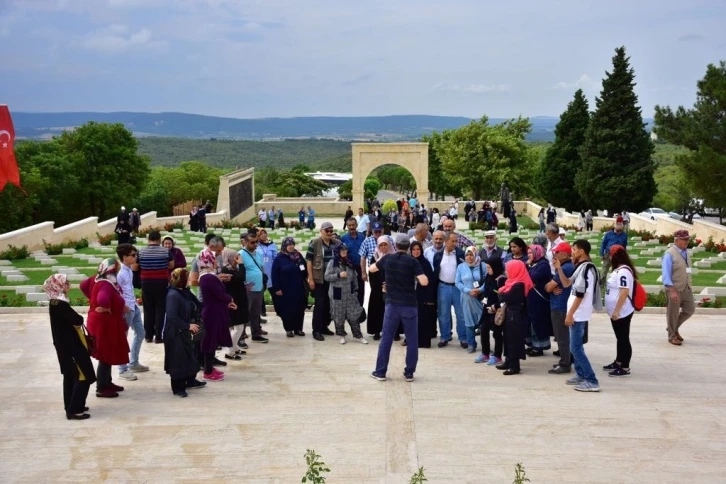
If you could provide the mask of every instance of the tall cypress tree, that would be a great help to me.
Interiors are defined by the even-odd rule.
[[[651,157],[655,148],[646,129],[634,90],[634,71],[630,66],[624,47],[619,47],[613,59],[613,69],[603,81],[600,97],[596,98],[596,110],[591,118],[582,149],[582,167],[575,177],[575,185],[581,197],[592,207],[607,209],[612,213],[619,212],[625,209],[632,212],[638,212],[647,209],[658,189],[654,180],[655,164]]]
[[[540,193],[545,200],[558,207],[565,207],[568,211],[581,210],[585,207],[584,202],[575,187],[575,174],[583,167],[580,152],[585,140],[586,133],[590,120],[589,106],[582,90],[578,89],[575,93],[574,98],[563,113],[555,129],[555,141],[549,148],[541,162],[537,179]]]

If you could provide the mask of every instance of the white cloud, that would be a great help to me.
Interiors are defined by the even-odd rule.
[[[468,94],[483,94],[493,92],[508,92],[511,88],[506,84],[474,84],[464,85],[444,83],[440,83],[434,87],[434,90],[439,91],[458,92]]]
[[[142,28],[132,33],[127,25],[114,24],[90,33],[83,38],[82,45],[87,49],[112,54],[125,52],[132,49],[142,49],[158,51],[165,51],[168,47],[166,42],[152,40],[152,32],[147,28]]]
[[[559,82],[554,86],[559,89],[568,89],[575,88],[590,89],[594,87],[595,83],[593,79],[587,74],[582,74],[578,80],[574,82],[569,83],[562,81]]]

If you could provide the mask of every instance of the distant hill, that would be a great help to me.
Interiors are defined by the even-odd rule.
[[[48,138],[89,121],[122,123],[139,137],[155,136],[203,139],[276,140],[298,138],[318,138],[349,140],[375,140],[382,141],[415,140],[434,131],[457,128],[470,122],[471,118],[459,117],[416,115],[403,115],[372,117],[318,117],[239,119],[180,113],[140,113],[126,112],[104,113],[91,112],[39,113],[13,112],[13,118],[17,136],[24,138]],[[528,139],[532,141],[551,141],[554,136],[554,127],[559,119],[555,117],[532,117],[533,129]],[[504,118],[491,118],[492,123],[503,122]]]

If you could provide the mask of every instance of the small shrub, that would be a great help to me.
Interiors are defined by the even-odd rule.
[[[43,240],[44,250],[47,255],[55,255],[62,254],[63,249],[68,248],[72,248],[78,250],[89,247],[88,239],[84,238],[78,240],[73,240],[65,243],[55,244],[51,244]]]
[[[701,301],[700,300],[696,306],[706,308],[722,308],[724,305],[724,301],[726,298],[722,297],[716,297],[713,299],[705,297]]]
[[[24,295],[17,295],[8,297],[8,296],[4,294],[0,296],[0,307],[21,307],[26,306],[26,300]]]
[[[326,479],[323,474],[330,472],[329,468],[325,467],[325,463],[321,460],[321,456],[315,453],[314,449],[308,449],[304,457],[305,457],[308,468],[306,473],[301,482],[304,483],[321,484],[326,482]]]
[[[147,226],[147,227],[142,228],[137,232],[134,234],[138,237],[147,238],[149,233],[155,230],[160,230],[159,228],[151,226]]]
[[[167,232],[173,232],[175,228],[176,229],[179,229],[184,230],[185,227],[183,222],[179,221],[177,222],[169,222],[164,225],[163,229]]]
[[[299,230],[303,228],[299,221],[296,220],[294,221],[287,222],[287,228]]]
[[[50,244],[44,241],[43,240],[44,246],[44,250],[47,255],[56,255],[61,254],[64,247],[64,244]]]
[[[89,247],[89,242],[87,238],[83,238],[76,241],[75,241],[68,243],[73,245],[69,248],[73,248],[77,250],[87,248]]]
[[[524,468],[521,463],[517,463],[515,467],[515,478],[512,484],[522,484],[526,482],[531,482],[529,478],[526,477],[526,472]]]
[[[424,468],[420,467],[416,473],[412,476],[409,482],[409,484],[420,484],[428,481],[424,474]]]
[[[89,302],[87,298],[83,297],[77,297],[72,301],[72,305],[77,306],[88,306]]]
[[[667,296],[662,290],[657,294],[653,294],[647,293],[646,307],[667,307]]]
[[[11,261],[24,259],[28,258],[30,254],[26,244],[19,248],[13,245],[9,245],[7,249],[1,252],[0,253],[0,260],[7,260]]]
[[[99,244],[103,246],[110,246],[112,241],[116,240],[116,234],[101,235],[97,232],[96,234]]]

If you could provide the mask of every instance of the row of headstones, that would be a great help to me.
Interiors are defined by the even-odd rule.
[[[722,252],[715,256],[699,260],[694,263],[693,273],[698,270],[695,268],[700,268],[709,269],[712,265],[726,260],[726,252]],[[647,262],[647,266],[658,267],[662,267],[662,258],[658,257]],[[703,249],[702,247],[693,249]]]

